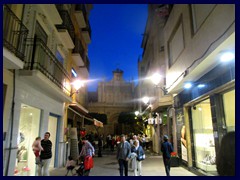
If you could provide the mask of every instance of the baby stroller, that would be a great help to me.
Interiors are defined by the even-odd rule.
[[[80,162],[79,166],[76,170],[75,168],[77,176],[84,176],[84,171],[85,173],[84,166],[84,162],[82,162],[84,161]]]

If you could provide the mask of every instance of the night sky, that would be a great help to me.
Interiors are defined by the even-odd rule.
[[[97,91],[97,83],[100,81],[110,81],[112,78],[112,71],[118,68],[124,71],[123,77],[125,81],[129,82],[130,81],[138,78],[137,65],[138,58],[141,57],[143,51],[141,47],[142,39],[146,24],[148,9],[147,4],[94,4],[93,8],[90,12],[90,24],[92,31],[91,42],[89,45],[88,54],[90,61],[90,79],[97,80],[88,84],[88,91]]]

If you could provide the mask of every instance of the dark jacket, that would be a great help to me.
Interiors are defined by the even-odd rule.
[[[164,158],[170,159],[171,157],[171,153],[173,152],[173,148],[171,143],[167,141],[166,141],[164,142],[163,142],[161,146],[161,150],[163,154],[163,158],[166,159]]]
[[[136,149],[134,145],[131,149],[131,152],[133,152],[137,154],[137,160],[139,161],[140,160],[139,157],[144,155],[145,153],[142,147],[142,146],[139,145],[137,149]]]
[[[52,142],[50,140],[46,140],[45,142],[44,138],[42,141],[41,139],[41,146],[43,147],[43,151],[41,151],[40,158],[43,159],[50,159],[52,156]]]

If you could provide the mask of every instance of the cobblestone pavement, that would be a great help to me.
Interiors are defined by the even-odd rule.
[[[116,155],[115,152],[105,151],[103,155],[103,157],[99,157],[95,156],[94,159],[94,167],[95,168],[91,169],[90,176],[119,176],[118,164],[116,159]],[[146,158],[142,163],[142,176],[166,176],[162,158],[162,156],[156,155],[149,152],[146,152]],[[171,176],[196,176],[196,175],[186,169],[182,167],[172,167],[170,172]],[[55,168],[50,170],[50,175],[53,176],[63,176],[67,173],[66,168],[62,167],[63,168]],[[133,172],[130,168],[129,171],[129,176],[133,176]],[[70,172],[69,171],[68,176],[72,176]]]

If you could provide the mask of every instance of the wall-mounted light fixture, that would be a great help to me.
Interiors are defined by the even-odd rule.
[[[70,97],[74,96],[72,95],[79,92],[77,91],[82,87],[84,86],[84,82],[80,80],[75,80],[75,81],[71,83],[74,88],[76,91],[71,91],[70,96]]]
[[[146,96],[142,98],[142,100],[144,104],[148,104],[150,100],[150,98]]]
[[[161,89],[164,93],[165,96],[167,93],[167,89],[165,87],[161,87],[159,84],[162,78],[163,80],[163,77],[158,73],[154,73],[150,78],[153,83],[156,87]]]

